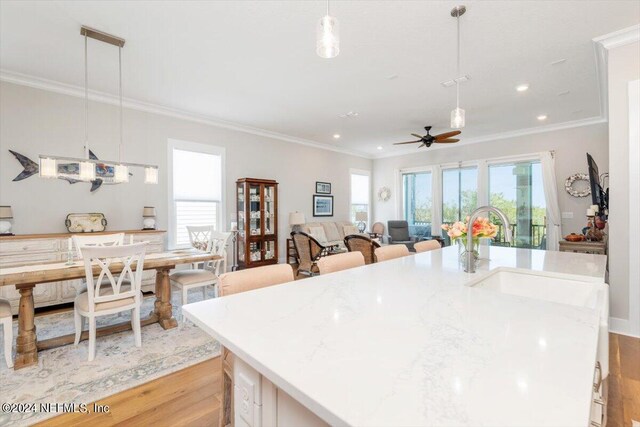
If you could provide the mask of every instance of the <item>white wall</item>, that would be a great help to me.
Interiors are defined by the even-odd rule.
[[[15,214],[14,233],[19,234],[65,232],[64,219],[70,212],[103,212],[111,230],[134,229],[142,228],[142,206],[157,206],[159,228],[167,229],[167,140],[174,139],[216,145],[226,149],[226,221],[228,227],[234,207],[236,178],[247,177],[274,179],[279,182],[279,204],[280,258],[284,259],[284,243],[289,231],[288,213],[297,210],[304,213],[308,221],[312,220],[312,195],[315,190],[315,181],[331,182],[334,199],[334,220],[348,220],[350,183],[349,170],[353,168],[371,170],[372,160],[156,114],[126,109],[124,115],[125,161],[156,164],[160,165],[160,185],[144,185],[141,169],[133,170],[130,184],[104,186],[94,193],[89,193],[90,183],[69,184],[61,180],[45,180],[35,176],[19,182],[11,182],[22,170],[20,164],[7,150],[12,149],[36,161],[39,154],[48,154],[81,157],[83,153],[84,120],[83,99],[2,82],[0,88],[0,205],[11,205]],[[90,146],[99,158],[114,160],[118,155],[118,110],[115,106],[91,102],[90,107]]]
[[[556,172],[560,207],[562,212],[573,212],[573,219],[562,219],[563,234],[580,231],[586,224],[585,212],[591,203],[591,197],[583,198],[574,198],[567,193],[564,188],[565,179],[576,172],[587,173],[586,151],[590,153],[598,164],[601,173],[608,171],[609,156],[608,147],[608,128],[606,123],[493,141],[438,149],[417,149],[415,154],[374,160],[373,186],[374,197],[380,187],[387,186],[393,191],[390,201],[382,202],[374,198],[374,219],[385,223],[389,219],[396,218],[400,201],[397,176],[398,169],[449,163],[456,161],[465,161],[533,153],[549,150],[556,150]]]
[[[630,236],[628,231],[630,219],[638,220],[638,211],[631,214],[629,204],[629,163],[630,143],[639,144],[640,141],[629,141],[629,82],[640,78],[640,43],[638,42],[609,50],[608,55],[609,131],[609,151],[611,168],[610,175],[609,263],[611,292],[611,316],[619,319],[613,327],[622,332],[640,334],[640,325],[630,325],[628,321],[630,317],[630,309],[638,313],[640,301],[630,299],[630,286],[638,287],[638,277],[630,281],[629,264],[640,260],[629,260],[629,244],[638,245],[638,236]],[[639,321],[635,318],[634,323]]]

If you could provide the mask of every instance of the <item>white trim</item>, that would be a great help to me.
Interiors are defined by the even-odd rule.
[[[454,145],[442,144],[435,144],[426,150],[434,150],[449,149],[457,146],[461,146],[478,143],[498,140],[518,137],[573,128],[603,123],[607,122],[606,118],[599,116],[594,117],[536,127],[498,133],[481,137],[466,139]],[[411,154],[422,153],[414,148],[391,153],[378,154],[375,159],[395,157]]]
[[[629,27],[607,34],[592,39],[596,64],[596,72],[599,88],[599,97],[601,117],[608,118],[608,50],[636,42],[640,40],[640,24]]]
[[[175,214],[173,194],[173,150],[175,149],[216,155],[221,157],[221,198],[217,215],[217,228],[220,232],[226,230],[226,149],[222,147],[210,144],[187,141],[169,138],[167,142],[167,171],[166,175],[167,183],[168,205],[168,221],[167,225],[168,235],[168,245],[169,249],[176,249],[176,243]]]
[[[628,319],[624,319],[620,318],[610,317],[609,320],[609,331],[614,333],[633,337],[640,338],[640,334],[632,332],[630,322]]]
[[[640,93],[640,80],[635,80],[628,83],[629,153],[629,223],[628,236],[640,236],[640,221],[637,214],[640,210]],[[628,251],[629,273],[629,318],[628,333],[640,337],[640,265],[638,261],[640,257],[640,247],[636,238],[630,238]]]
[[[124,108],[173,117],[184,120],[251,134],[298,144],[320,149],[371,159],[371,155],[357,151],[332,146],[322,143],[249,126],[243,125],[201,114],[171,107],[123,97],[123,104]],[[77,86],[6,70],[0,68],[0,81],[76,97],[84,98],[84,88]],[[113,105],[119,105],[119,97],[103,92],[89,90],[89,99],[93,101]]]

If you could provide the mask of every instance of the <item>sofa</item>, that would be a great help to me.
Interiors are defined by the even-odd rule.
[[[337,245],[342,249],[346,249],[344,242],[344,236],[349,235],[356,234],[368,236],[368,234],[359,233],[357,226],[348,221],[334,221],[330,222],[309,222],[302,225],[302,231],[314,237],[318,242],[324,246],[330,246]]]

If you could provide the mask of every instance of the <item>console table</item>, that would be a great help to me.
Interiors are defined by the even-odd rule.
[[[53,233],[51,234],[39,234],[0,236],[0,270],[30,264],[66,261],[68,243],[68,239],[77,233]],[[76,279],[43,284],[34,288],[33,296],[35,308],[62,304],[74,301],[76,294],[76,288],[83,281]],[[90,233],[97,235],[125,233],[125,242],[129,243],[132,235],[134,243],[148,241],[147,254],[163,252],[165,247],[165,231],[159,230],[124,230]],[[20,298],[19,292],[13,286],[0,288],[0,297],[10,301],[13,314],[17,314]],[[142,291],[155,291],[155,270],[144,271],[142,286]]]

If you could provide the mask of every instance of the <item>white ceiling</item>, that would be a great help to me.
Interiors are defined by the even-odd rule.
[[[421,133],[423,125],[433,124],[435,133],[448,130],[449,114],[455,103],[455,88],[444,88],[439,83],[455,77],[455,21],[449,14],[454,1],[334,1],[330,9],[340,22],[341,50],[339,57],[329,60],[315,56],[315,25],[326,9],[323,1],[135,1],[2,1],[0,5],[0,66],[4,70],[79,86],[83,85],[83,40],[78,29],[84,24],[127,39],[123,54],[124,91],[127,97],[374,156],[406,152],[408,147],[393,147],[391,143],[410,140],[409,132]],[[468,11],[461,19],[462,47],[462,74],[469,74],[473,79],[461,86],[461,105],[468,113],[462,140],[600,116],[600,106],[593,38],[640,22],[640,1],[464,1]],[[94,41],[90,46],[90,87],[98,91],[117,94],[117,49]],[[515,85],[529,83],[530,91],[517,94]],[[343,119],[338,115],[357,110],[358,118]],[[546,122],[537,122],[536,115],[548,114]],[[332,138],[334,132],[343,135],[338,141]],[[567,59],[561,65],[551,65],[559,59]]]

